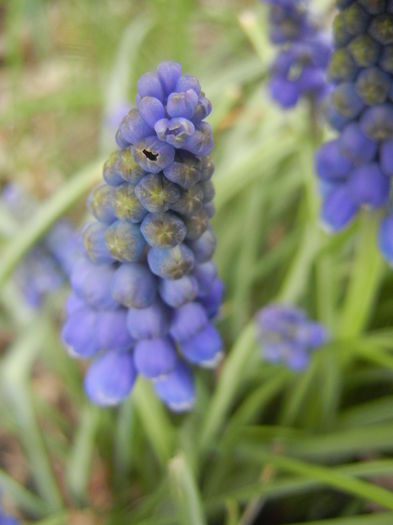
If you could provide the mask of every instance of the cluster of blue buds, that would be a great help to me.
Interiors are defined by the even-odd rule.
[[[17,267],[14,273],[14,281],[30,308],[38,309],[46,298],[54,291],[60,288],[66,281],[70,273],[74,260],[79,248],[78,235],[72,224],[65,219],[57,222],[42,241],[29,251],[22,261]],[[22,227],[36,212],[39,204],[19,186],[15,184],[9,184],[3,188],[0,198],[1,203],[16,223],[18,227]]]
[[[340,0],[338,4],[340,11],[334,22],[335,49],[329,67],[329,77],[336,85],[329,101],[329,119],[331,124],[339,133],[338,137],[322,145],[316,156],[316,168],[323,198],[322,221],[328,230],[335,232],[347,226],[361,208],[385,210],[387,216],[382,222],[380,228],[380,248],[387,260],[393,263],[393,215],[389,212],[390,178],[393,173],[393,2],[389,0]]]
[[[255,319],[256,325],[257,337],[261,347],[263,359],[275,363],[283,363],[290,368],[296,371],[302,370],[308,365],[310,358],[312,352],[329,341],[329,334],[327,329],[320,323],[310,320],[307,315],[303,310],[288,305],[274,304],[261,309],[257,314]]]
[[[80,358],[94,358],[86,373],[85,390],[92,401],[100,405],[113,405],[122,401],[130,392],[138,374],[150,380],[159,398],[175,412],[190,409],[195,397],[193,375],[190,364],[210,368],[217,364],[222,354],[222,341],[212,321],[218,312],[223,294],[223,287],[212,259],[216,243],[209,221],[214,213],[212,176],[214,167],[208,155],[213,147],[211,127],[203,120],[210,114],[211,106],[194,75],[181,75],[181,65],[166,61],[158,66],[156,72],[146,73],[139,79],[136,105],[123,119],[115,136],[119,149],[112,154],[104,166],[103,174],[104,182],[93,190],[89,198],[89,208],[96,219],[83,230],[84,254],[76,263],[71,276],[72,293],[67,303],[67,315],[62,334],[71,354]]]
[[[262,0],[270,5],[269,20],[271,42],[282,47],[273,64],[271,71],[270,89],[272,97],[284,108],[290,108],[296,105],[301,98],[305,97],[314,101],[321,101],[329,91],[326,75],[326,71],[331,53],[331,46],[329,41],[311,19],[306,2],[302,0]]]

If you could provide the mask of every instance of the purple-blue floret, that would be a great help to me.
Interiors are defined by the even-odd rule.
[[[261,348],[261,354],[264,359],[273,363],[281,363],[296,371],[301,371],[308,365],[312,353],[329,341],[329,333],[326,327],[322,324],[309,319],[308,315],[302,310],[291,305],[273,304],[263,308],[256,314],[255,323],[257,338]]]
[[[67,314],[62,334],[72,356],[92,359],[85,378],[85,389],[92,402],[103,406],[118,404],[128,396],[138,375],[150,380],[158,397],[171,409],[178,412],[191,409],[195,398],[194,373],[192,366],[211,367],[216,366],[222,355],[223,345],[220,335],[212,323],[221,305],[224,289],[212,259],[217,241],[209,223],[213,213],[214,186],[211,182],[214,167],[208,155],[213,147],[211,127],[203,120],[211,113],[211,105],[194,75],[182,74],[180,64],[165,61],[153,72],[144,74],[139,80],[136,104],[123,119],[116,134],[119,149],[111,154],[104,166],[102,183],[90,193],[88,207],[94,219],[83,230],[84,253],[74,265],[71,277],[72,292],[67,303]]]

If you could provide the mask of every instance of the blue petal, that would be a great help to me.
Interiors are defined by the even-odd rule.
[[[134,359],[136,368],[140,374],[149,379],[155,379],[163,376],[167,376],[174,368],[176,364],[177,358],[176,350],[174,345],[170,338],[166,337],[165,338],[161,338],[138,341],[135,348]]]
[[[358,207],[352,198],[348,188],[346,185],[340,185],[328,195],[323,204],[321,218],[322,223],[326,230],[334,232],[339,231],[346,227],[356,215]]]
[[[177,280],[165,279],[161,279],[159,290],[161,297],[165,303],[174,308],[178,308],[196,298],[198,291],[198,285],[196,279],[191,276],[185,276]]]
[[[175,310],[174,313],[170,329],[170,333],[177,342],[182,342],[194,337],[198,333],[202,331],[206,326],[208,322],[208,318],[205,310],[202,305],[196,302],[189,302]]]
[[[157,73],[164,91],[166,95],[168,95],[175,90],[176,85],[181,76],[181,65],[175,62],[167,61],[159,64],[157,68]]]
[[[188,247],[183,244],[181,244],[173,248],[151,248],[148,253],[148,263],[152,272],[162,278],[178,279],[190,273],[194,265],[194,257],[192,252]]]
[[[154,97],[147,96],[142,98],[141,99],[138,104],[138,107],[140,114],[145,122],[153,129],[157,121],[165,117],[165,109],[161,101]]]
[[[112,311],[103,311],[97,313],[97,339],[100,349],[107,350],[128,350],[132,348],[133,344],[133,340],[130,335],[127,326],[127,311],[123,309]]]
[[[110,406],[117,405],[127,397],[131,391],[137,375],[133,361],[133,355],[129,352],[112,352],[106,353],[95,360],[88,369],[85,378],[85,391],[92,402],[101,406]]]
[[[96,308],[102,308],[107,309],[116,308],[117,304],[113,299],[111,291],[114,269],[112,265],[96,265],[86,258],[83,257],[76,261],[71,274],[71,283],[72,287],[78,295],[84,299],[87,303]]]
[[[97,316],[95,311],[87,308],[79,309],[70,315],[65,322],[61,333],[63,341],[67,344],[70,355],[74,357],[87,358],[92,356],[98,352],[99,346],[96,335],[96,328]]]
[[[222,340],[216,328],[211,324],[207,324],[204,329],[191,338],[185,341],[181,345],[181,351],[185,358],[192,363],[194,363],[207,368],[214,368],[222,358]]]
[[[179,359],[177,362],[175,367],[170,374],[153,382],[154,389],[157,395],[169,408],[175,412],[183,412],[191,409],[195,400],[195,388],[193,376],[191,369],[182,361]]]
[[[115,271],[112,283],[112,296],[118,303],[129,308],[145,308],[153,304],[156,298],[156,290],[157,286],[156,279],[145,265],[133,263],[123,264]]]
[[[127,319],[127,324],[130,335],[137,340],[159,338],[166,335],[169,331],[170,325],[170,313],[168,308],[161,302],[157,301],[147,308],[139,309],[129,309]]]

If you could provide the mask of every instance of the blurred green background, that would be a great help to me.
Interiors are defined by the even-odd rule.
[[[365,213],[345,233],[329,238],[318,225],[318,200],[313,171],[313,154],[319,137],[329,135],[304,104],[285,114],[270,101],[266,86],[269,65],[274,53],[268,41],[266,11],[257,1],[133,0],[3,0],[0,5],[0,185],[15,181],[43,203],[26,228],[12,228],[5,214],[0,214],[0,386],[0,482],[7,508],[27,523],[87,525],[98,523],[145,525],[172,524],[242,524],[387,525],[393,523],[393,459],[393,383],[392,276],[374,247],[376,218]],[[184,71],[197,75],[213,104],[212,123],[216,146],[214,152],[217,214],[213,222],[218,239],[216,261],[228,291],[219,322],[228,355],[217,374],[201,373],[198,379],[199,401],[193,413],[182,417],[169,415],[142,383],[120,409],[98,410],[87,403],[82,390],[82,365],[69,359],[58,336],[66,288],[49,299],[40,312],[30,312],[13,286],[11,275],[18,262],[60,216],[67,213],[79,224],[83,223],[85,198],[93,183],[100,180],[103,159],[115,146],[113,120],[135,96],[137,78],[165,58],[180,61]],[[260,361],[251,323],[256,309],[276,300],[298,304],[330,327],[334,342],[319,351],[304,375]],[[328,24],[333,12],[333,1],[314,1],[313,6]]]

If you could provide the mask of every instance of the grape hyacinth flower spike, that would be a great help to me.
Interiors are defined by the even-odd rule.
[[[381,222],[379,233],[379,246],[382,254],[388,262],[393,263],[393,218],[389,202],[393,172],[393,13],[392,2],[356,0],[347,2],[338,2],[339,12],[334,22],[334,37],[335,49],[330,62],[328,71],[331,82],[336,85],[329,98],[329,119],[332,126],[338,133],[336,137],[322,145],[316,155],[315,163],[323,200],[321,215],[322,222],[326,229],[333,232],[340,231],[352,221],[360,209],[382,209],[385,217]]]
[[[326,76],[326,72],[331,52],[331,46],[329,40],[322,32],[311,18],[306,2],[298,0],[261,0],[269,5],[269,15],[270,37],[273,44],[281,47],[271,68],[270,91],[272,98],[283,108],[292,108],[303,98],[318,102],[322,100],[328,92],[329,88]]]
[[[135,106],[123,119],[115,136],[119,149],[112,154],[104,165],[103,182],[91,192],[88,203],[94,218],[83,230],[84,254],[75,264],[71,277],[72,292],[67,302],[67,317],[63,327],[62,336],[72,356],[92,359],[85,378],[85,390],[92,401],[100,405],[114,405],[124,400],[130,393],[138,374],[150,381],[158,397],[174,412],[191,409],[195,396],[193,366],[214,367],[221,358],[223,344],[213,321],[219,310],[223,293],[223,287],[212,259],[215,249],[216,239],[210,225],[214,188],[211,181],[214,167],[209,157],[213,144],[211,128],[204,120],[210,113],[211,106],[195,76],[181,73],[181,66],[173,62],[163,62],[152,72],[146,73],[139,79]]]
[[[310,320],[307,315],[303,310],[288,305],[278,304],[273,304],[261,309],[257,314],[255,318],[257,337],[260,345],[263,358],[273,363],[283,363],[288,367],[296,371],[300,371],[306,368],[308,364],[312,353],[320,347],[328,342],[329,338],[329,334],[326,328],[320,323]]]

